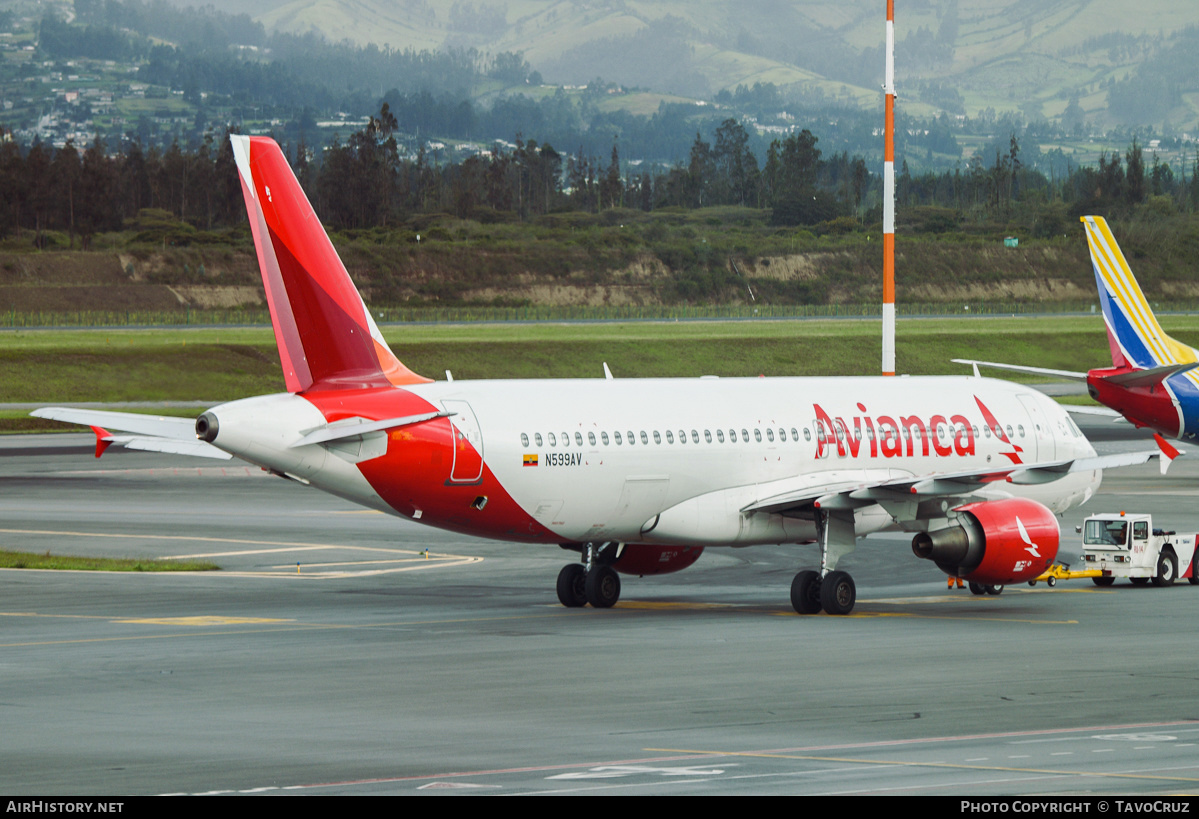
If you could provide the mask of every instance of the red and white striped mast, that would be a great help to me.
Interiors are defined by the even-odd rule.
[[[884,193],[883,202],[883,259],[882,356],[882,374],[888,376],[895,375],[895,285],[894,278],[895,244],[894,230],[895,200],[894,145],[894,0],[887,0],[886,38],[885,101]]]

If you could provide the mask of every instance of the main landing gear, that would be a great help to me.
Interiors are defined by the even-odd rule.
[[[798,573],[794,578],[791,589],[791,602],[796,612],[802,614],[815,614],[823,610],[831,614],[850,614],[856,601],[856,586],[851,576],[845,571],[831,571],[822,579],[817,571],[806,570]]]
[[[811,570],[800,571],[794,578],[791,589],[791,603],[798,614],[815,614],[823,610],[830,614],[844,615],[851,613],[856,601],[856,586],[851,576],[846,572],[834,569],[840,558],[852,551],[856,543],[855,525],[852,509],[816,509],[815,520],[821,552],[823,573]]]
[[[584,562],[569,564],[562,569],[558,576],[556,588],[559,601],[566,607],[581,607],[589,604],[594,608],[610,608],[619,600],[621,585],[619,576],[615,570],[601,562],[601,556],[607,543],[596,547],[589,543],[583,551]]]

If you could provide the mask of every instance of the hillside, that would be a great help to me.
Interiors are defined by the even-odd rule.
[[[882,71],[883,9],[879,0],[785,2],[781,0],[588,0],[422,0],[398,5],[380,0],[296,0],[265,12],[256,18],[269,28],[295,32],[317,31],[330,38],[402,49],[457,47],[519,52],[551,82],[585,83],[597,77],[627,85],[705,98],[741,85],[768,82],[860,105],[877,105]],[[1193,125],[1199,122],[1199,99],[1191,61],[1172,69],[1169,57],[1176,35],[1199,22],[1199,13],[1172,0],[1143,0],[1134,11],[1118,0],[913,0],[897,8],[897,80],[908,113],[926,115],[939,109],[975,116],[984,111],[1017,111],[1029,118],[1061,119],[1073,97],[1087,119],[1105,126],[1141,124],[1136,106],[1125,105],[1120,86],[1144,68],[1147,80],[1170,73],[1170,82],[1181,83],[1166,109],[1155,110],[1153,124]],[[1111,94],[1120,105],[1110,111]]]

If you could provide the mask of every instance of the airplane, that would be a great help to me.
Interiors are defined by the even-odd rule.
[[[1111,351],[1112,367],[1079,372],[961,359],[954,362],[980,366],[1044,375],[1084,382],[1091,397],[1106,407],[1069,407],[1069,412],[1123,417],[1136,426],[1150,428],[1159,436],[1194,441],[1199,429],[1199,351],[1171,338],[1161,327],[1104,218],[1096,216],[1082,216]]]
[[[912,551],[947,573],[969,580],[973,592],[998,594],[1005,585],[1034,578],[1051,566],[1059,546],[1057,515],[1092,498],[1105,468],[1145,462],[1158,451],[1099,456],[1056,402],[1021,384],[971,376],[621,379],[611,377],[565,380],[430,380],[407,369],[388,347],[279,147],[270,138],[233,135],[233,147],[282,365],[286,392],[216,405],[191,422],[81,409],[43,408],[32,414],[93,426],[98,454],[113,442],[140,449],[240,458],[273,473],[377,510],[457,532],[516,542],[557,544],[580,555],[560,571],[555,591],[565,607],[611,608],[620,598],[620,575],[651,575],[686,569],[708,548],[777,544],[817,544],[820,564],[794,575],[790,603],[798,613],[849,614],[856,603],[856,584],[837,564],[868,533],[897,529],[913,534]]]

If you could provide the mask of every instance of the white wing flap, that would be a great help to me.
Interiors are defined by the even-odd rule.
[[[1142,464],[1163,454],[1160,450],[1146,450],[1034,465],[1019,465],[982,471],[968,471],[890,480],[874,483],[831,483],[767,497],[742,507],[740,511],[744,513],[758,512],[779,513],[815,508],[830,509],[856,509],[878,503],[924,500],[933,497],[966,497],[993,483],[1006,482],[1022,485],[1044,483],[1059,479],[1070,473]]]

